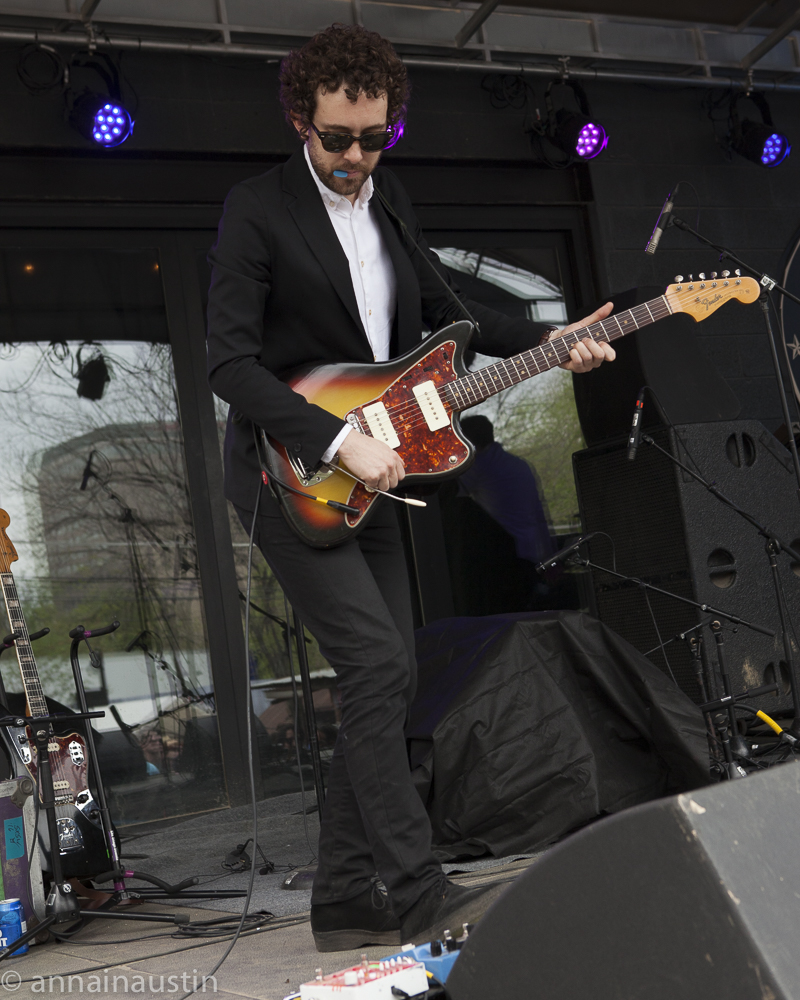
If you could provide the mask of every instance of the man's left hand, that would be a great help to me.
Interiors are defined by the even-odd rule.
[[[570,351],[570,361],[559,366],[574,373],[584,373],[598,367],[604,361],[613,361],[616,355],[611,345],[605,342],[599,342],[589,338],[579,341]],[[589,326],[607,317],[613,308],[613,303],[609,302],[581,321],[569,325],[553,336],[558,337],[575,330]]]

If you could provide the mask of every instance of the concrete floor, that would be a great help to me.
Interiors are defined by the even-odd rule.
[[[96,993],[103,995],[128,994],[148,1000],[162,1000],[166,996],[180,997],[214,967],[227,948],[228,940],[200,941],[173,937],[174,926],[139,923],[129,919],[109,920],[92,919],[68,942],[51,941],[35,946],[22,958],[9,960],[0,967],[0,987],[19,996],[62,995]],[[213,981],[207,981],[205,993],[227,998],[252,998],[256,1000],[280,1000],[297,989],[300,983],[313,979],[317,967],[328,973],[357,963],[364,952],[373,960],[393,953],[385,946],[321,955],[316,952],[307,913],[278,918],[264,925],[262,930],[241,938]],[[532,862],[526,859],[454,877],[463,884],[510,883]],[[137,912],[158,914],[179,913],[187,915],[192,922],[222,917],[220,910],[178,907],[152,903],[137,907]]]

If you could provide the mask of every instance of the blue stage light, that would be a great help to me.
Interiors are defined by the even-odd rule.
[[[791,145],[787,136],[775,129],[767,102],[763,95],[757,92],[735,94],[730,103],[730,129],[728,135],[728,141],[731,150],[752,162],[768,168],[777,167],[787,159],[791,152]],[[740,117],[739,104],[747,99],[759,110],[761,122]]]
[[[120,145],[132,134],[134,123],[126,109],[121,104],[107,101],[101,104],[94,115],[92,126],[92,137],[96,143],[104,148],[110,148]]]

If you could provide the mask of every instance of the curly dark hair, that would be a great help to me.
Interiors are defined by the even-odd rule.
[[[282,61],[280,71],[280,98],[287,120],[292,125],[294,116],[301,122],[306,133],[316,111],[316,95],[319,88],[326,92],[335,92],[344,84],[346,97],[354,103],[361,92],[372,99],[385,94],[388,102],[387,123],[391,127],[404,120],[410,89],[406,68],[389,42],[377,33],[356,25],[334,24],[315,35],[300,49],[292,52]]]

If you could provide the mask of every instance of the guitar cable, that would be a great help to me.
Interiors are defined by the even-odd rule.
[[[253,746],[252,707],[250,688],[250,603],[252,584],[252,570],[254,541],[257,519],[264,482],[262,476],[259,476],[248,546],[245,600],[245,655],[244,660],[246,691],[247,692],[245,709],[246,719],[246,741],[248,761],[248,772],[252,817],[251,839],[254,844],[258,844],[258,817],[256,800]],[[224,953],[208,974],[201,978],[202,984],[215,975],[232,951],[242,934],[246,924],[255,881],[256,865],[252,863],[242,914],[235,932]],[[198,991],[200,983],[179,998],[179,1000],[186,1000]]]
[[[259,432],[263,435],[264,431],[253,424],[253,431],[256,450],[261,471],[260,483],[269,487],[271,479],[285,490],[306,499],[328,506],[343,513],[351,513],[359,515],[362,513],[360,509],[337,501],[324,499],[298,489],[282,481],[268,467],[261,450],[261,444],[259,438]]]

